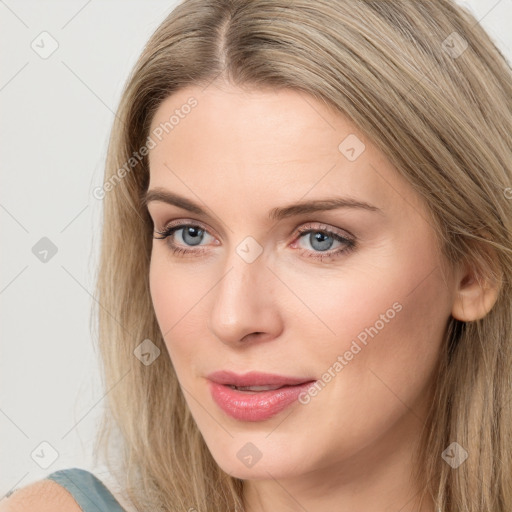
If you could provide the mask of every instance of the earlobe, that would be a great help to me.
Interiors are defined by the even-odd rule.
[[[482,277],[473,266],[466,265],[460,275],[456,292],[456,296],[452,308],[452,316],[456,319],[465,322],[475,321],[486,316],[494,305],[498,297],[500,286],[499,279],[488,277]]]

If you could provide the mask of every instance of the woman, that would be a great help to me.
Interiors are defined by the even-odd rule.
[[[97,442],[134,510],[176,511],[365,510],[505,512],[512,509],[510,388],[512,363],[510,279],[511,275],[512,87],[510,66],[473,17],[449,0],[428,1],[336,0],[294,1],[186,0],[171,13],[148,42],[125,88],[112,133],[103,188],[104,223],[98,288],[100,343],[109,411]],[[54,490],[66,486],[68,504],[86,510],[121,507],[92,474],[72,469],[50,474],[44,485]]]

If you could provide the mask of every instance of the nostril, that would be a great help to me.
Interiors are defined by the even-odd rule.
[[[242,341],[247,341],[247,339],[251,339],[253,337],[258,337],[259,335],[263,335],[266,333],[260,332],[253,332],[248,334],[242,338]]]

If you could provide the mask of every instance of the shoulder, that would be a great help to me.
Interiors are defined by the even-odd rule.
[[[55,471],[47,476],[44,480],[38,481],[14,492],[11,496],[0,501],[0,512],[97,512],[101,510],[109,510],[109,512],[126,512],[119,502],[101,480],[92,473],[84,469],[78,468],[70,468]]]
[[[82,510],[69,491],[54,481],[49,479],[45,479],[30,484],[17,490],[7,498],[0,500],[0,512],[82,512]]]

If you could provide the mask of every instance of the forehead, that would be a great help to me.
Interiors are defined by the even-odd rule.
[[[387,159],[349,119],[305,92],[288,89],[242,89],[226,85],[219,86],[212,84],[205,88],[191,86],[177,91],[161,104],[152,121],[151,133],[157,145],[149,152],[150,172],[150,186],[158,186],[190,193],[186,186],[193,183],[193,192],[198,194],[221,193],[255,199],[259,194],[284,196],[291,201],[306,196],[312,198],[319,194],[333,193],[360,196],[382,208],[394,206],[407,194],[409,201],[415,202],[411,188],[398,174]]]
[[[261,147],[260,153],[291,150],[299,155],[304,144],[314,146],[317,151],[322,147],[332,149],[333,136],[338,132],[334,140],[349,129],[349,122],[340,115],[328,110],[326,106],[302,92],[290,89],[242,89],[228,85],[218,86],[213,84],[204,89],[195,85],[180,90],[169,97],[161,104],[152,121],[151,129],[166,128],[168,132],[161,135],[178,136],[185,130],[188,136],[193,135],[187,129],[191,124],[195,126],[201,125],[203,134],[212,138],[217,142],[222,140],[231,144],[235,150],[238,142],[243,142],[243,152]],[[293,144],[300,139],[303,144],[299,147],[286,147]],[[196,105],[188,108],[189,103]],[[203,144],[206,137],[201,137]],[[202,133],[197,133],[198,139]]]

